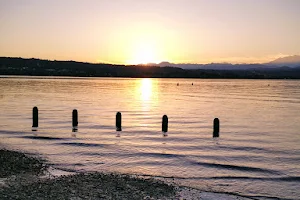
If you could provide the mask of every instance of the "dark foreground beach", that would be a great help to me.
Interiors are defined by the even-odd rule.
[[[5,184],[3,182],[0,191],[0,195],[1,199],[152,199],[169,199],[175,196],[175,187],[152,179],[142,179],[131,177],[126,175],[95,173],[82,173],[66,176],[61,176],[57,178],[45,177],[46,172],[48,167],[42,159],[28,156],[26,154],[7,150],[0,150],[0,161],[1,165],[0,170],[0,178],[6,179]]]
[[[49,169],[50,165],[44,160],[35,156],[19,152],[2,149],[0,152],[0,199],[70,199],[74,200],[85,199],[171,199],[247,199],[242,197],[226,194],[203,192],[194,189],[181,187],[163,182],[152,178],[146,179],[133,176],[117,174],[106,174],[97,172],[89,173],[79,173],[68,175],[54,176],[49,173]]]

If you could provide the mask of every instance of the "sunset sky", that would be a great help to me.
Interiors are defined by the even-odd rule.
[[[245,63],[265,62],[284,56],[300,54],[300,0],[84,0],[0,0],[0,56],[49,59],[54,60],[71,60],[102,63],[132,64],[167,61],[177,63],[199,63],[222,62]]]

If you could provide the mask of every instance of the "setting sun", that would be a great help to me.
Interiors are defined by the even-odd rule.
[[[155,41],[148,39],[142,39],[135,41],[135,42],[132,47],[130,57],[132,58],[127,62],[130,64],[141,64],[156,63],[160,62],[158,58],[158,49]]]
[[[136,53],[135,51],[135,57],[132,61],[132,64],[145,64],[154,62],[155,59],[154,52],[153,48],[147,46],[143,46],[139,48],[138,48]]]

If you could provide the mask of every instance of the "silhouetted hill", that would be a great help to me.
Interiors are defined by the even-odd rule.
[[[281,66],[296,67],[300,67],[300,55],[293,55],[295,56],[290,56],[279,58],[275,60],[265,64],[269,65],[276,66]]]
[[[153,65],[163,67],[169,66],[172,67],[178,67],[184,69],[201,69],[220,70],[243,70],[263,68],[273,68],[278,66],[273,66],[261,64],[239,64],[223,63],[219,63],[201,64],[188,64],[190,63],[184,64],[177,64],[166,62],[161,62],[163,63],[155,64]]]
[[[300,66],[300,56],[296,55],[295,56],[291,56],[280,58],[270,62],[263,64],[241,64],[221,63],[200,64],[184,63],[177,63],[179,64],[172,63],[165,61],[158,64],[152,63],[146,64],[148,65],[164,67],[170,66],[168,67],[178,67],[184,69],[204,69],[225,70],[246,70],[250,69],[271,68],[275,68],[285,66],[291,67],[295,67]]]
[[[294,68],[285,67],[277,68],[261,65],[250,64],[240,65],[238,69],[237,68],[229,70],[231,64],[227,64],[228,68],[220,70],[221,69],[183,69],[178,67],[166,66],[168,67],[152,66],[133,66],[105,64],[95,64],[71,61],[55,61],[36,59],[10,58],[6,57],[0,57],[0,75],[19,75],[42,76],[69,76],[92,77],[142,77],[165,78],[238,78],[261,79],[269,78],[272,79],[281,79],[285,78],[296,79],[300,79],[300,67]]]

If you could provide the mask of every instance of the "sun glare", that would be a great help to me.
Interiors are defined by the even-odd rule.
[[[128,62],[128,64],[133,64],[135,65],[140,64],[157,63],[159,62],[158,55],[158,50],[156,44],[155,46],[155,42],[146,40],[137,40],[135,45],[133,45],[131,52],[131,58]]]
[[[145,78],[147,79],[142,79],[141,82],[140,90],[141,98],[143,101],[147,101],[150,100],[152,93],[152,81],[153,80],[149,79]]]

